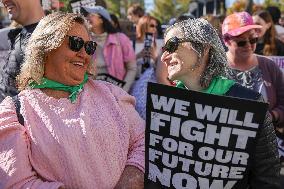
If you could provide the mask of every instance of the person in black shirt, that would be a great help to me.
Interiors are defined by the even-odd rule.
[[[41,18],[44,17],[44,12],[41,6],[40,0],[1,0],[9,15],[10,19],[15,21],[24,27],[22,27],[11,30],[8,34],[11,46],[11,50],[5,65],[3,65],[3,69],[0,70],[0,102],[7,96],[13,96],[19,94],[15,84],[15,79],[18,74],[24,58],[24,51],[29,38],[31,34],[34,30]]]

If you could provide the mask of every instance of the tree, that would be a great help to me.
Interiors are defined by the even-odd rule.
[[[154,0],[154,9],[150,14],[161,21],[163,23],[167,22],[173,17],[177,17],[182,14],[187,12],[189,7],[188,7],[190,3],[190,0],[176,0],[172,1],[166,0]]]
[[[247,5],[247,1],[245,0],[238,0],[236,1],[235,1],[231,7],[227,9],[227,14],[231,14],[235,12],[238,12],[245,11],[246,5]]]

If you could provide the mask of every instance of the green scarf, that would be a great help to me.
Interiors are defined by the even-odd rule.
[[[88,80],[88,75],[85,73],[83,82],[82,83],[78,85],[72,86],[65,85],[61,83],[47,79],[48,78],[43,77],[42,80],[41,84],[37,84],[34,80],[30,85],[30,87],[33,89],[37,88],[40,89],[48,88],[50,89],[66,91],[70,93],[69,97],[69,101],[70,99],[71,103],[75,103],[78,95],[82,90],[85,84]]]
[[[208,88],[205,89],[200,92],[202,92],[210,94],[219,95],[223,95],[236,83],[232,80],[230,80],[226,78],[218,76],[218,77],[213,78]],[[176,87],[186,89],[186,88],[183,82],[182,81],[178,81],[176,85]]]

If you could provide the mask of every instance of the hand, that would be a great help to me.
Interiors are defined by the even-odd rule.
[[[116,189],[143,189],[144,187],[144,173],[137,168],[133,166],[126,166],[120,179],[115,188]]]
[[[148,49],[144,49],[146,48],[142,49],[136,56],[136,60],[137,59],[145,57],[149,57],[155,62],[156,62],[158,55],[155,48],[151,47]]]

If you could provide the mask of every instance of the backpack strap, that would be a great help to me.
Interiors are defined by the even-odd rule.
[[[15,105],[17,115],[19,123],[24,126],[24,119],[21,113],[20,114],[21,103],[19,99],[19,97],[20,96],[16,95],[12,97],[12,99]]]

